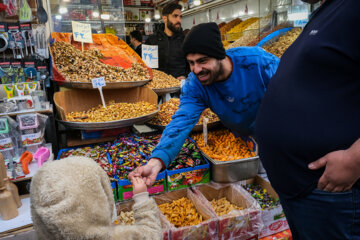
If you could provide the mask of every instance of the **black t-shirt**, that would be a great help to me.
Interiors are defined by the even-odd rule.
[[[313,171],[308,169],[308,164],[333,151],[347,149],[360,137],[360,32],[358,26],[360,19],[360,0],[327,0],[310,20],[298,38],[288,49],[282,57],[278,70],[270,82],[258,114],[256,124],[256,134],[259,145],[259,154],[271,182],[276,191],[289,198],[308,193],[315,188],[324,169]]]

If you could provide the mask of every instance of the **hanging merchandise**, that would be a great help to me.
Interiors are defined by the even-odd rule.
[[[37,72],[35,68],[36,67],[27,67],[25,68],[25,72],[26,78],[27,76],[26,82],[35,81],[37,80]]]
[[[9,41],[9,48],[12,49],[13,53],[13,57],[16,59],[20,59],[24,58],[24,54],[23,50],[24,46],[22,35],[19,29],[19,26],[15,25],[8,27]]]
[[[15,85],[15,89],[17,93],[17,96],[22,97],[26,94],[24,94],[25,92],[25,85],[23,84],[15,84],[14,87]]]
[[[34,37],[35,41],[35,52],[38,58],[42,59],[49,58],[49,54],[47,46],[48,46],[47,39],[46,30],[46,26],[43,24],[33,24],[32,27],[32,36]]]
[[[8,39],[7,28],[6,23],[0,23],[0,52],[4,52],[8,47]]]
[[[13,72],[10,61],[6,61],[8,62],[1,62],[0,65],[0,71],[1,83],[4,84],[12,83],[11,78],[12,72]]]
[[[6,5],[6,17],[11,17],[16,16],[18,15],[17,8],[17,1],[15,0],[3,0],[4,5]]]
[[[39,23],[46,23],[48,20],[47,12],[45,10],[43,6],[42,0],[38,0],[37,2],[38,6],[37,11],[37,16]]]
[[[27,1],[28,0],[20,0],[19,18],[19,21],[22,22],[29,22],[33,20],[32,13],[31,9]]]
[[[10,99],[14,97],[14,85],[9,85],[11,86],[7,85],[3,85],[3,87],[6,93],[7,98]]]
[[[35,53],[35,41],[34,41],[32,29],[30,24],[20,24],[20,28],[24,46],[25,50],[25,56],[33,56]],[[27,0],[23,0],[25,1]]]

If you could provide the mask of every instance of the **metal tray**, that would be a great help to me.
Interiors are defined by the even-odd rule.
[[[145,124],[156,129],[163,130],[164,130],[166,126],[160,125],[158,125],[152,124],[148,122]],[[217,122],[208,123],[207,127],[209,128],[207,129],[210,129],[221,125],[221,121],[215,121]],[[195,125],[193,129],[191,130],[194,131],[203,131],[203,125]]]
[[[110,129],[124,127],[131,126],[134,124],[141,124],[146,122],[153,118],[157,113],[159,109],[151,113],[140,117],[128,119],[112,121],[104,122],[73,122],[57,119],[57,121],[69,128],[73,129],[88,130],[95,130]]]
[[[154,88],[152,89],[155,93],[159,95],[163,95],[169,93],[174,93],[180,91],[181,88],[179,87],[173,87],[171,88],[166,88],[158,89]]]
[[[228,183],[235,182],[248,179],[256,176],[258,172],[259,162],[259,156],[258,156],[236,160],[228,161],[218,161],[213,159],[208,156],[202,151],[200,150],[202,154],[205,158],[209,160],[210,164],[211,173],[212,181],[220,183]]]
[[[142,86],[148,83],[151,80],[145,80],[143,81],[123,82],[106,83],[106,86],[103,87],[103,89],[113,89],[130,88]],[[59,86],[63,87],[74,88],[89,89],[93,89],[92,83],[90,82],[83,83],[81,82],[59,82],[55,81]]]

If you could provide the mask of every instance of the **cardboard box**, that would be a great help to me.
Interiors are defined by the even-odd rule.
[[[98,89],[72,89],[72,90],[60,92],[56,92],[54,95],[54,100],[57,110],[60,115],[61,119],[66,121],[66,114],[75,111],[86,111],[93,107],[95,107],[102,104],[101,98]],[[157,94],[147,87],[134,87],[136,88],[122,89],[103,89],[103,93],[105,102],[113,100],[118,103],[119,102],[133,103],[141,101],[145,101],[157,105]]]
[[[281,205],[278,206],[262,210],[262,218],[264,226],[260,233],[259,234],[259,238],[261,238],[289,229],[288,223],[285,216]],[[254,183],[259,185],[264,189],[266,189],[270,196],[274,198],[274,199],[278,199],[279,198],[277,194],[269,182],[259,176],[256,176],[256,177],[252,179],[246,180],[246,184]]]
[[[183,197],[188,197],[194,205],[197,211],[202,215],[205,220],[199,224],[194,226],[189,226],[177,228],[170,223],[171,226],[170,231],[171,239],[174,240],[190,239],[193,240],[208,240],[217,239],[217,231],[218,225],[216,214],[212,211],[208,205],[208,202],[204,202],[188,189],[183,189],[174,191],[159,195],[153,197],[158,205],[166,203],[170,203],[175,200],[179,199]],[[167,217],[162,214],[165,218]]]
[[[194,188],[195,192],[204,197],[210,202],[214,199],[220,199],[224,197],[232,204],[233,204],[244,209],[242,210],[234,210],[227,214],[222,216],[218,216],[218,235],[221,240],[231,239],[244,240],[252,239],[256,238],[262,227],[261,209],[257,203],[240,185],[234,184],[221,184],[213,183],[211,184],[206,184],[197,186]]]
[[[193,168],[188,168],[173,170],[166,170],[167,176],[167,183],[168,191],[179,190],[179,189],[188,188],[189,186],[193,186],[198,184],[207,183],[210,181],[210,171],[209,164],[206,160],[207,164],[197,166]]]
[[[118,201],[122,201],[127,199],[131,199],[133,195],[133,190],[131,182],[128,180],[118,180],[117,185],[118,183],[118,193],[117,197]],[[165,177],[166,175],[165,171],[158,173],[155,183],[149,188],[148,189],[149,194],[152,195],[160,193],[165,192],[166,188],[166,181]]]
[[[117,216],[119,216],[122,211],[125,212],[133,211],[132,210],[132,208],[134,204],[134,201],[132,200],[130,201],[128,201],[120,203],[116,203],[116,208]],[[163,218],[165,216],[161,216],[163,217],[160,217],[161,225],[162,225],[163,235],[164,236],[163,240],[167,240],[171,239],[169,237],[170,231],[169,233],[170,225],[171,224],[168,224],[167,220]]]

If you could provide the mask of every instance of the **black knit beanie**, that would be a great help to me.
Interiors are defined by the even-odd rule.
[[[194,26],[188,34],[185,39],[183,45],[183,51],[186,57],[190,53],[200,53],[218,59],[224,59],[226,56],[225,50],[222,43],[219,29],[216,23],[212,22],[210,23],[204,23]]]

